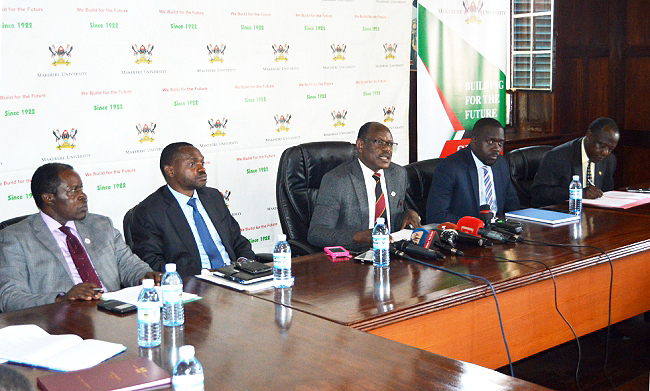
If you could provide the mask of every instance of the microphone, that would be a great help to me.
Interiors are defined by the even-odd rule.
[[[411,242],[417,245],[426,249],[430,249],[432,245],[435,247],[451,252],[453,254],[460,256],[464,256],[464,253],[461,251],[456,249],[453,244],[443,243],[438,233],[434,230],[429,231],[423,228],[419,228],[414,230],[411,236]]]
[[[508,220],[504,218],[499,218],[495,216],[491,211],[489,205],[485,204],[480,206],[480,211],[479,216],[485,225],[485,228],[490,229],[497,230],[494,228],[500,228],[501,230],[505,230],[509,233],[514,234],[518,234],[522,232],[523,228],[521,222],[513,222]],[[503,232],[498,230],[496,231]]]
[[[487,229],[484,228],[484,223],[480,219],[470,216],[466,216],[459,219],[458,224],[460,227],[461,232],[476,236],[482,236],[494,240],[506,243],[513,243],[517,241],[510,236],[505,234]]]
[[[462,243],[475,245],[483,247],[488,246],[492,246],[492,242],[488,239],[477,236],[470,235],[459,231],[458,225],[448,222],[443,223],[439,224],[438,223],[437,228],[432,228],[439,234],[441,239],[455,248],[455,243]],[[450,237],[454,238],[456,242],[450,242]],[[446,233],[445,231],[450,231]]]
[[[445,256],[441,253],[435,250],[427,249],[422,248],[409,242],[405,240],[401,240],[390,245],[396,249],[412,256],[417,256],[424,257],[435,260],[441,259],[445,259]]]

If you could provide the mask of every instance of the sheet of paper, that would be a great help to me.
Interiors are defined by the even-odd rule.
[[[650,202],[650,195],[645,193],[641,193],[618,191],[610,191],[604,193],[603,197],[596,199],[583,199],[582,204],[609,208],[615,208],[626,209]]]
[[[407,240],[407,241],[411,239],[411,235],[413,231],[412,229],[406,229],[406,228],[399,231],[392,233],[391,234],[391,235],[395,242],[402,240]]]
[[[112,299],[117,300],[131,304],[137,305],[137,301],[139,293],[142,289],[141,285],[137,286],[130,287],[117,291],[104,293],[101,299],[106,300]],[[183,292],[183,303],[199,300],[202,298],[199,296],[191,293]],[[162,299],[162,293],[159,286],[156,286],[155,288]]]

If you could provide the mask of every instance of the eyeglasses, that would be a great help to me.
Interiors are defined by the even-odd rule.
[[[392,149],[393,147],[398,145],[398,143],[390,141],[386,141],[377,139],[371,139],[365,138],[362,140],[366,141],[371,142],[377,146],[382,147],[388,147]]]

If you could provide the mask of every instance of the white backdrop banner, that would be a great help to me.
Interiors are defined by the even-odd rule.
[[[37,167],[48,162],[71,163],[82,176],[91,211],[110,216],[121,231],[123,214],[164,183],[158,164],[161,149],[173,141],[187,141],[198,147],[207,159],[208,185],[219,189],[255,251],[269,251],[280,229],[275,197],[277,164],[282,151],[290,146],[310,141],[337,140],[354,141],[359,127],[367,121],[383,121],[400,145],[394,155],[394,162],[408,164],[408,133],[409,49],[411,14],[410,0],[297,0],[289,1],[229,0],[133,2],[129,1],[3,1],[0,61],[0,135],[0,220],[37,211],[30,192],[30,178]]]

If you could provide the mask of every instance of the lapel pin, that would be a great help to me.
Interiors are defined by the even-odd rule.
[[[85,238],[84,241],[86,244],[90,244],[91,242],[92,241],[88,238]]]
[[[394,197],[396,194],[393,190],[391,193],[391,197],[392,195]]]
[[[602,175],[602,171],[600,171],[599,170],[598,175]]]

